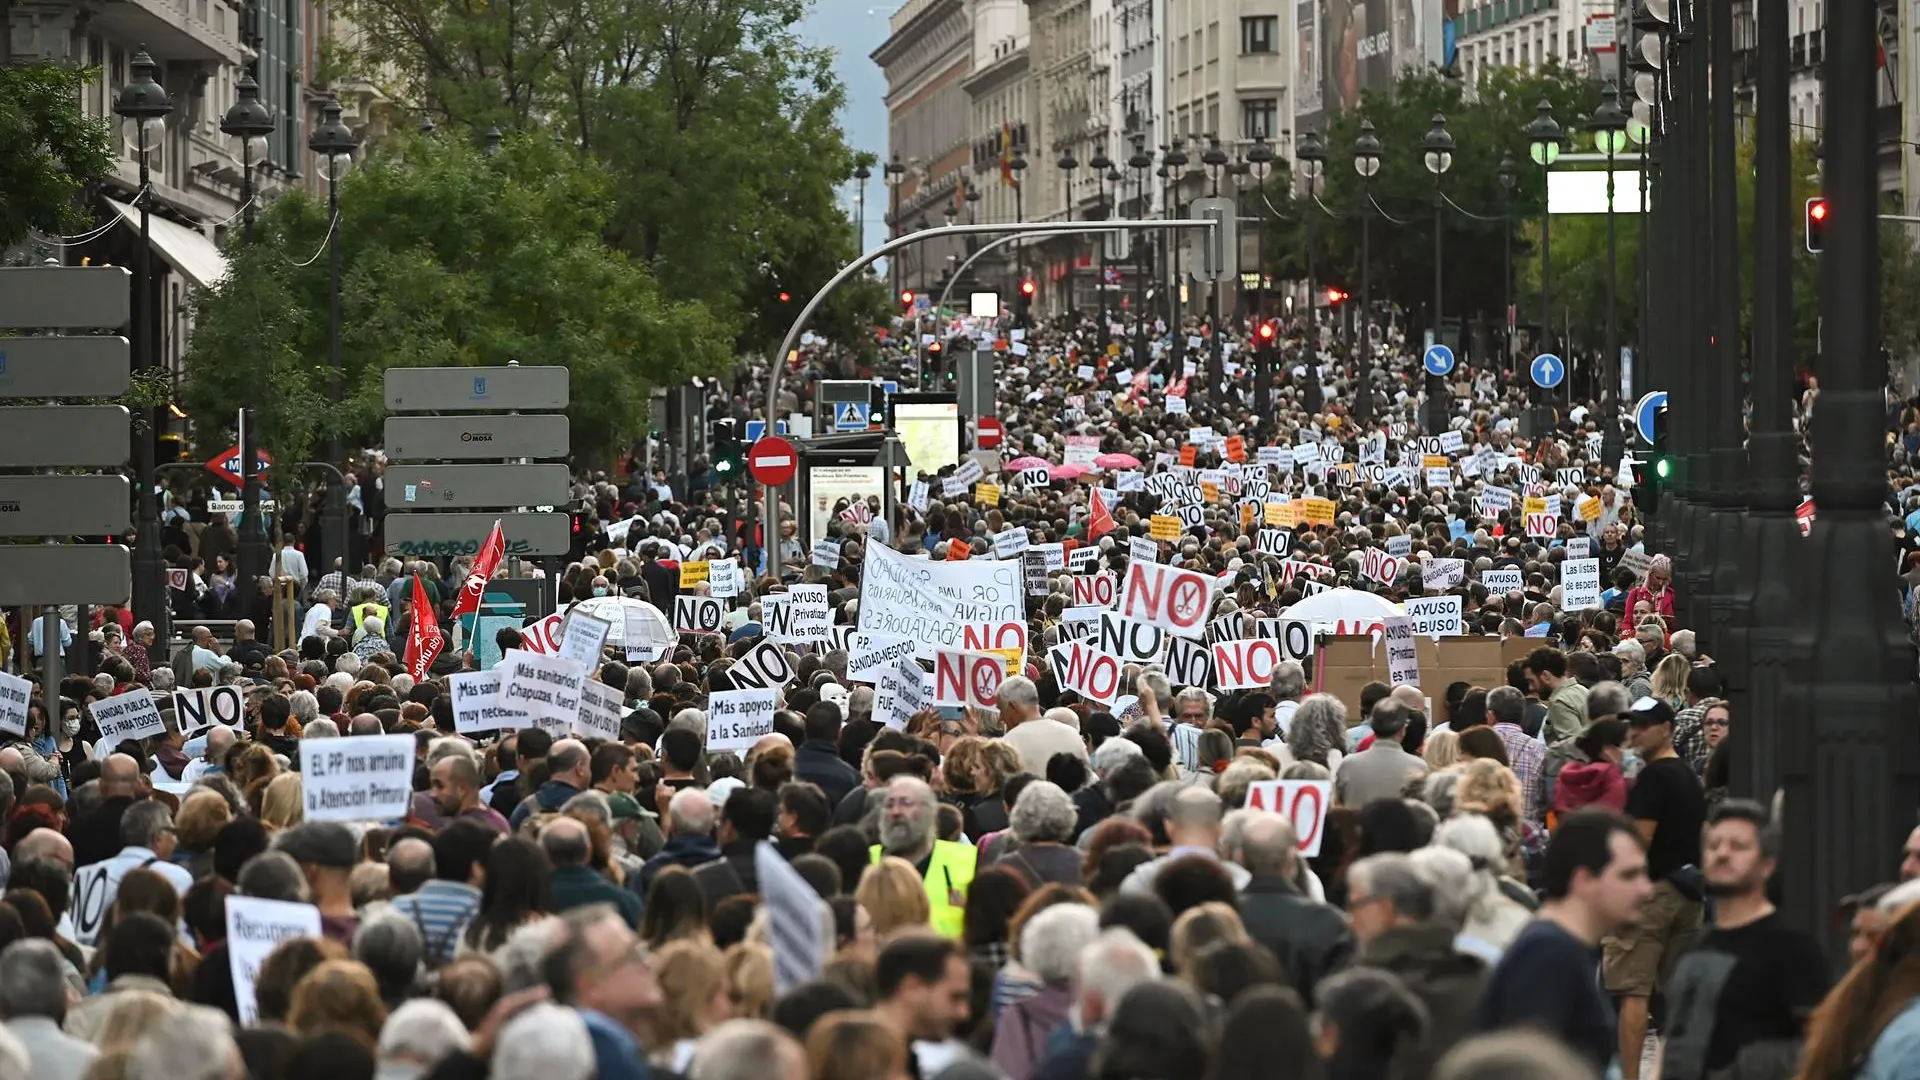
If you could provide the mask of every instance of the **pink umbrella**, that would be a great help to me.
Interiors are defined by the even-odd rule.
[[[1017,471],[1032,468],[1052,468],[1051,463],[1037,457],[1029,455],[1017,458],[1002,467],[1008,470]]]
[[[1093,460],[1094,464],[1102,468],[1127,469],[1136,469],[1140,467],[1140,461],[1132,455],[1121,453],[1107,453],[1096,456]]]
[[[1084,466],[1069,464],[1049,466],[1049,477],[1054,480],[1075,480],[1087,471]]]

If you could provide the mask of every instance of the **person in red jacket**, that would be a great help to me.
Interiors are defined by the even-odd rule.
[[[1625,610],[1630,613],[1636,611],[1636,604],[1642,601],[1649,603],[1654,611],[1669,620],[1675,618],[1675,606],[1676,598],[1672,584],[1672,566],[1670,558],[1665,555],[1656,555],[1652,559],[1644,582],[1628,591],[1625,601]]]
[[[1555,823],[1574,811],[1589,806],[1597,805],[1619,811],[1624,810],[1627,801],[1628,783],[1621,768],[1628,725],[1617,717],[1604,717],[1594,721],[1585,732],[1571,740],[1576,754],[1559,769],[1553,780],[1552,815]]]

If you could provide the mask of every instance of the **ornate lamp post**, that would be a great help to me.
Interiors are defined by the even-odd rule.
[[[1080,164],[1070,147],[1063,151],[1056,164],[1063,176],[1063,212],[1066,221],[1074,221],[1074,201],[1073,182],[1074,174]],[[1068,255],[1065,280],[1067,287],[1067,306],[1070,311],[1077,311],[1074,285],[1078,238],[1069,236],[1064,239]]]
[[[1452,165],[1455,140],[1447,129],[1444,114],[1434,113],[1431,127],[1422,140],[1423,163],[1434,179],[1433,207],[1434,247],[1434,284],[1432,322],[1434,344],[1442,344],[1443,266],[1443,214],[1445,199],[1441,185],[1443,177]],[[1426,427],[1429,434],[1437,434],[1446,427],[1449,408],[1448,393],[1444,377],[1429,374],[1427,378]]]
[[[894,154],[884,168],[884,179],[889,191],[888,236],[898,236],[902,231],[899,221],[899,204],[900,190],[907,169],[898,154]],[[888,261],[891,291],[896,297],[900,293],[901,277],[897,259],[889,256]]]
[[[852,175],[856,182],[855,203],[856,233],[856,247],[859,252],[865,252],[865,236],[864,203],[866,183],[873,173],[863,160],[854,169]]]
[[[1550,295],[1550,213],[1545,193],[1546,177],[1561,152],[1563,130],[1553,116],[1550,103],[1543,98],[1538,104],[1535,118],[1525,128],[1531,159],[1542,169],[1543,189],[1541,215],[1541,325],[1534,352],[1535,357],[1550,351],[1551,302]],[[1531,384],[1531,399],[1534,404],[1533,435],[1543,434],[1549,425],[1543,411],[1544,391],[1537,385]]]
[[[1503,348],[1506,353],[1506,362],[1500,366],[1504,369],[1509,368],[1512,354],[1512,337],[1515,326],[1515,307],[1513,295],[1513,223],[1511,207],[1512,194],[1517,180],[1517,163],[1509,150],[1504,152],[1497,170],[1497,177],[1501,190],[1504,240],[1503,283],[1502,301],[1505,308],[1503,319],[1506,332]]]
[[[1097,251],[1097,267],[1096,292],[1100,342],[1103,356],[1108,350],[1110,341],[1110,320],[1107,299],[1108,278],[1107,263],[1107,238],[1102,235],[1094,238]],[[1103,144],[1088,163],[1099,189],[1098,218],[1104,220],[1113,215],[1113,182],[1118,176]]]
[[[1606,203],[1607,263],[1606,306],[1602,385],[1597,396],[1603,435],[1602,460],[1609,473],[1618,468],[1624,450],[1620,418],[1622,404],[1620,394],[1620,351],[1616,308],[1617,246],[1615,206],[1615,157],[1626,148],[1628,117],[1619,105],[1617,86],[1610,81],[1603,90],[1601,103],[1587,122],[1596,148],[1607,160]]]
[[[340,180],[350,171],[359,139],[342,121],[338,99],[329,97],[322,106],[322,122],[310,133],[309,148],[318,158],[328,183],[330,286],[329,327],[329,361],[331,372],[331,401],[337,411],[343,399],[343,372],[341,354],[341,268],[339,248],[340,224],[338,189]],[[325,513],[329,526],[325,531],[337,545],[331,554],[339,559],[343,580],[349,571],[345,482],[331,486]],[[346,475],[337,427],[329,440],[329,462]],[[491,130],[490,141],[497,146],[498,130]]]
[[[1135,363],[1140,366],[1150,360],[1146,333],[1145,286],[1147,258],[1147,245],[1144,236],[1136,234],[1132,238],[1131,250],[1134,254],[1135,300],[1133,313],[1135,321]],[[1152,167],[1152,159],[1145,149],[1144,136],[1135,135],[1133,151],[1126,163],[1136,174],[1136,192],[1139,205],[1136,217],[1144,220],[1149,212],[1148,185],[1149,171]]]
[[[1319,184],[1324,174],[1326,151],[1324,140],[1318,132],[1310,129],[1296,142],[1295,153],[1307,203],[1313,204],[1303,209],[1302,216],[1306,231],[1305,253],[1307,321],[1303,359],[1307,372],[1302,399],[1310,415],[1319,413],[1324,405],[1320,369],[1320,336],[1318,326],[1318,301],[1314,259],[1316,214]]]
[[[252,245],[256,216],[254,178],[255,163],[266,159],[267,139],[278,127],[272,112],[260,100],[259,88],[251,73],[244,73],[236,87],[238,97],[221,122],[221,130],[236,141],[241,156],[243,241]],[[260,488],[255,467],[255,426],[251,415],[247,415],[239,430],[239,462],[243,507],[239,530],[238,573],[243,607],[250,605],[259,594],[254,582],[269,569],[269,544],[260,507]],[[247,380],[248,406],[258,380]]]
[[[1357,347],[1357,382],[1353,407],[1356,421],[1363,430],[1370,424],[1372,412],[1370,314],[1370,223],[1372,204],[1370,185],[1380,166],[1383,149],[1370,120],[1363,119],[1352,147],[1353,166],[1362,180],[1363,195],[1360,210],[1362,229],[1362,298]]]

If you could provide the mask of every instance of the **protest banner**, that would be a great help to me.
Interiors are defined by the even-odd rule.
[[[1112,611],[1102,611],[1098,629],[1093,644],[1096,649],[1120,657],[1126,662],[1150,665],[1162,663],[1170,635],[1165,629],[1128,619]]]
[[[563,733],[569,731],[578,712],[581,687],[589,674],[585,666],[554,656],[546,656],[521,650],[509,650],[499,668],[502,682],[494,704],[527,716],[526,726],[539,726]]]
[[[1462,599],[1458,594],[1426,597],[1409,597],[1404,606],[1406,614],[1413,622],[1413,631],[1416,636],[1440,637],[1445,636],[1461,636],[1464,632]]]
[[[1015,662],[1009,665],[1017,669],[1023,663],[1028,644],[1028,629],[1025,623],[971,624],[963,628],[959,649],[963,651],[992,652],[1007,657],[1012,656]]]
[[[600,664],[605,641],[611,629],[611,622],[575,611],[569,611],[564,619],[561,644],[556,656],[560,659],[574,662],[589,670],[596,669]]]
[[[1111,609],[1116,597],[1116,577],[1109,572],[1090,575],[1076,575],[1070,579],[1072,588],[1072,605],[1077,606],[1096,606]]]
[[[89,707],[89,711],[100,733],[96,746],[103,754],[117,748],[122,741],[143,739],[166,733],[165,722],[154,703],[151,693],[136,686],[125,693],[94,701]]]
[[[1130,692],[1130,688],[1123,686],[1125,661],[1118,657],[1101,651],[1079,639],[1062,643],[1049,650],[1048,661],[1058,682],[1062,687],[1090,700],[1110,706],[1122,696]]]
[[[1292,822],[1298,843],[1298,855],[1308,858],[1318,857],[1323,840],[1328,812],[1332,804],[1332,780],[1274,780],[1252,782],[1248,788],[1246,808],[1281,814]]]
[[[174,699],[177,726],[182,735],[192,737],[195,733],[217,724],[238,728],[245,724],[245,695],[237,685],[175,690]]]
[[[1388,681],[1393,685],[1419,685],[1419,666],[1418,651],[1412,619],[1406,615],[1386,616],[1382,622],[1388,657]]]
[[[1293,548],[1294,534],[1290,528],[1262,528],[1256,536],[1256,550],[1261,553],[1284,559],[1290,556]]]
[[[1028,530],[1023,527],[1015,527],[996,534],[993,538],[993,548],[996,559],[1013,559],[1026,551],[1030,544]]]
[[[1158,556],[1158,546],[1154,539],[1135,536],[1129,538],[1129,561],[1150,563],[1157,562]]]
[[[28,719],[28,706],[32,699],[33,682],[0,671],[0,731],[18,736],[24,736]]]
[[[503,673],[499,667],[489,671],[455,673],[448,678],[454,714],[454,727],[457,734],[475,734],[501,730],[512,730],[527,726],[529,719],[525,712],[497,704],[497,697]]]
[[[727,669],[727,675],[737,687],[760,689],[778,689],[794,678],[794,670],[784,650],[770,641],[762,641]]]
[[[1427,561],[1422,568],[1422,581],[1425,589],[1436,590],[1457,587],[1465,580],[1466,561],[1462,559],[1436,558]]]
[[[743,587],[743,577],[737,556],[728,558],[711,560],[709,566],[709,580],[710,594],[717,598],[728,599],[739,595]]]
[[[875,682],[883,671],[896,667],[900,660],[914,657],[918,645],[913,639],[894,636],[856,632],[852,638],[848,652],[847,676],[850,680],[871,683]]]
[[[1578,611],[1599,606],[1601,589],[1598,558],[1585,558],[1565,560],[1561,566],[1562,599],[1561,606],[1562,611]]]
[[[710,597],[683,594],[674,597],[674,617],[673,628],[680,633],[719,634],[724,632],[725,605],[721,600]]]
[[[301,757],[304,812],[306,821],[391,821],[406,817],[411,806],[415,743],[413,735],[401,734],[310,741],[303,744]]]
[[[889,728],[904,730],[912,716],[923,707],[926,692],[923,672],[910,654],[879,670],[873,680],[876,692],[873,717]]]
[[[1490,594],[1499,594],[1524,588],[1524,572],[1518,568],[1506,568],[1504,569],[1489,569],[1481,572],[1480,579],[1483,585],[1488,589]]]
[[[1210,650],[1212,655],[1215,686],[1222,690],[1265,688],[1269,685],[1274,667],[1281,661],[1280,648],[1278,642],[1262,639],[1232,639],[1211,644]]]
[[[260,969],[280,942],[298,938],[320,939],[322,934],[319,908],[312,904],[268,899],[232,893],[224,901],[225,944],[239,1022],[244,1027],[250,1027],[259,1020],[255,989]]]
[[[938,705],[964,705],[979,708],[998,709],[998,692],[1006,674],[1005,659],[991,653],[954,650],[938,650],[934,656],[932,703]]]
[[[1565,541],[1566,559],[1583,559],[1592,557],[1591,538],[1586,536],[1572,536]]]
[[[709,565],[708,561],[689,561],[680,563],[680,589],[691,589],[696,587],[700,584],[708,581]]]
[[[929,658],[940,649],[958,647],[964,625],[1026,621],[1024,577],[1020,563],[991,560],[971,560],[960,563],[907,558],[876,541],[868,541],[862,577],[858,627],[862,632],[912,638],[921,643],[920,657]]]
[[[1197,638],[1203,636],[1205,620],[1212,600],[1214,579],[1205,574],[1162,565],[1134,562],[1129,564],[1117,610],[1128,618],[1158,626],[1178,636]]]
[[[773,719],[776,689],[768,687],[714,692],[709,695],[706,749],[709,753],[721,751],[746,752],[761,738],[773,732]]]
[[[841,544],[839,540],[828,539],[816,542],[811,551],[810,560],[811,564],[837,570],[841,560]]]
[[[1213,684],[1213,662],[1209,646],[1201,641],[1176,637],[1169,640],[1166,664],[1166,674],[1172,684],[1205,688]]]
[[[792,620],[791,633],[793,642],[804,644],[823,642],[828,639],[832,627],[827,588],[823,585],[794,585],[789,588],[789,593],[793,598],[790,608]]]
[[[621,720],[624,707],[624,695],[623,690],[589,679],[581,688],[579,709],[572,726],[573,733],[585,739],[598,739],[616,743],[620,741]]]

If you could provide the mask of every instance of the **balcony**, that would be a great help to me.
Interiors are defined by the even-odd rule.
[[[156,58],[185,62],[238,65],[246,58],[239,36],[241,15],[228,0],[110,0],[100,6],[89,24],[89,30],[121,43],[144,43]]]

